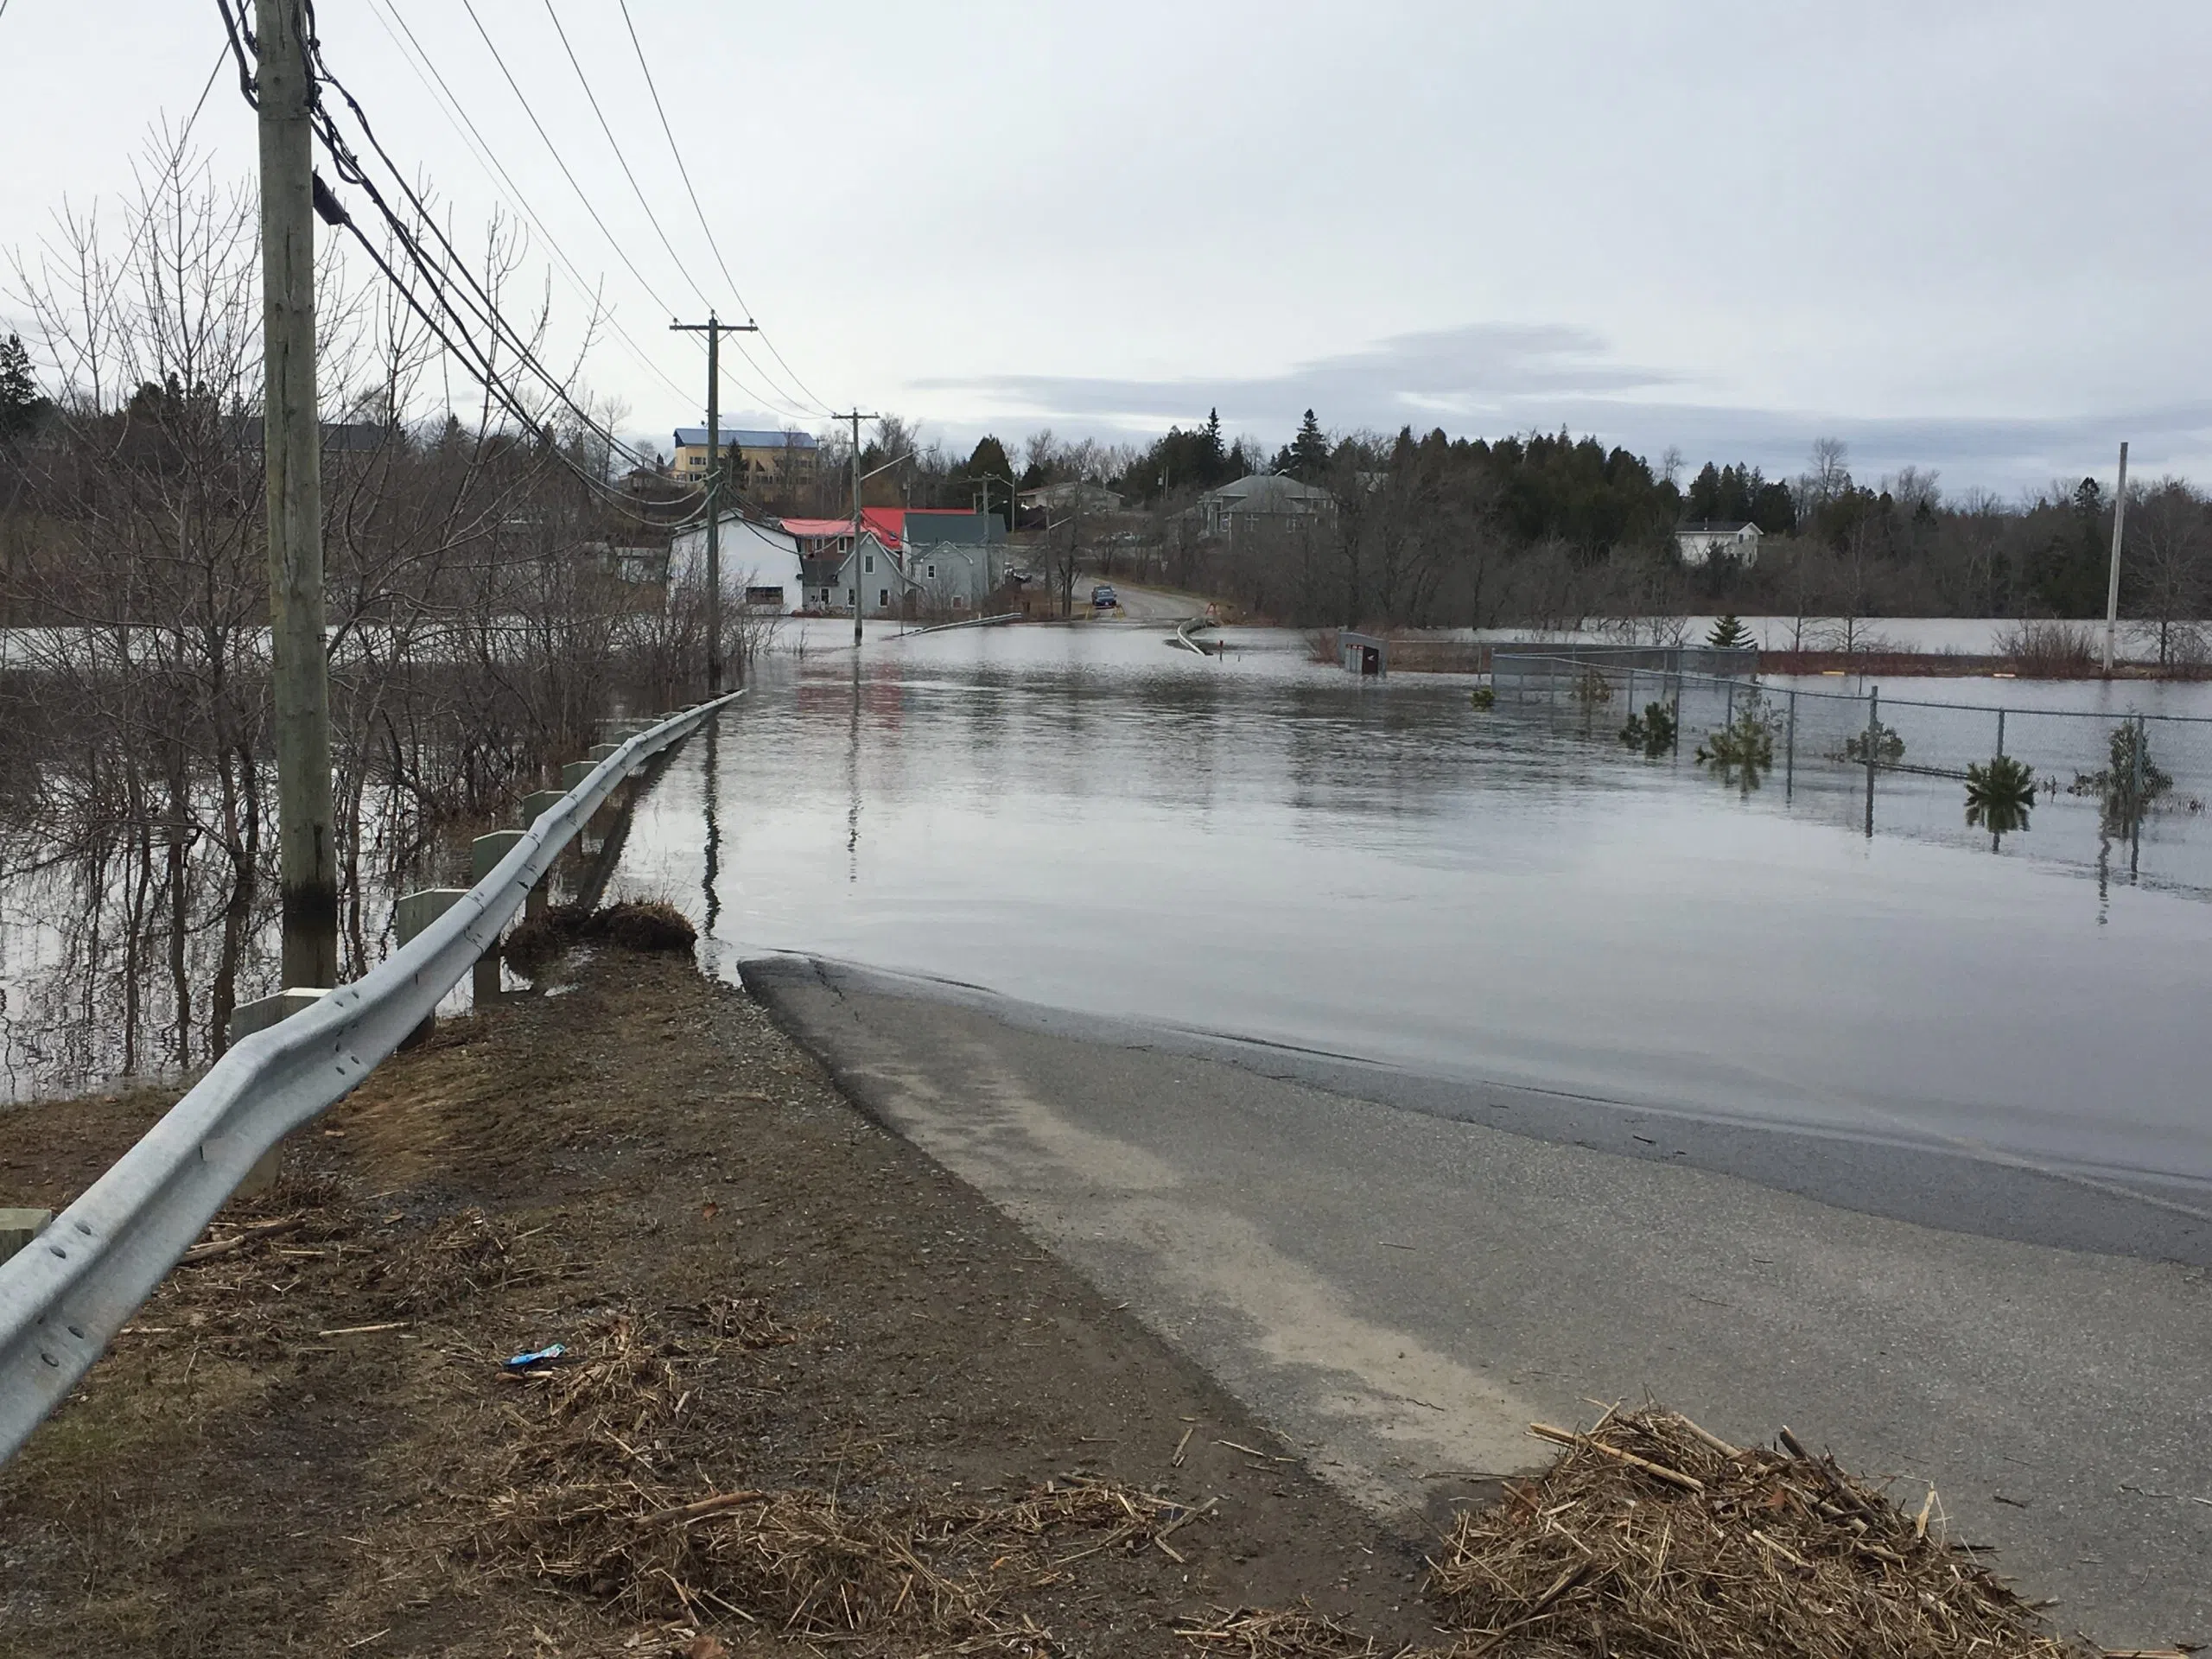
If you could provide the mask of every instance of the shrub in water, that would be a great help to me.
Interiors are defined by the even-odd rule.
[[[1695,753],[1696,760],[1727,780],[1738,781],[1746,791],[1759,786],[1764,771],[1773,764],[1774,742],[1782,723],[1759,693],[1752,690],[1739,703],[1732,723],[1711,734]]]
[[[2138,723],[2129,720],[2114,728],[2108,741],[2108,766],[2091,773],[2078,773],[2067,792],[2078,796],[2093,796],[2101,799],[2104,826],[2108,834],[2131,834],[2152,804],[2171,789],[2173,779],[2152,760],[2146,734]]]
[[[1675,741],[1676,725],[1673,714],[1666,704],[1658,702],[1649,702],[1641,715],[1631,715],[1623,727],[1619,738],[1624,747],[1641,750],[1647,758],[1656,758],[1671,750]]]
[[[2033,768],[2012,757],[1999,754],[1985,765],[1971,764],[1967,766],[1966,821],[1968,826],[1986,829],[1994,836],[2028,830],[2035,788]]]
[[[1488,711],[1495,708],[1496,694],[1493,686],[1481,685],[1473,689],[1471,698],[1472,708],[1478,711]]]
[[[1873,758],[1877,765],[1895,765],[1902,760],[1905,751],[1905,744],[1900,734],[1887,724],[1878,722],[1872,735]],[[1848,761],[1864,766],[1868,758],[1869,734],[1862,731],[1847,738],[1844,747],[1844,757]]]

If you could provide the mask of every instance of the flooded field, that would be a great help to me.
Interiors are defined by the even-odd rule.
[[[1866,770],[1841,758],[1866,709],[1841,680],[1801,683],[1794,752],[1750,788],[1712,778],[1693,751],[1728,715],[1726,690],[1684,687],[1680,753],[1631,755],[1617,739],[1630,692],[1598,704],[1560,695],[1472,708],[1466,680],[1411,676],[1363,683],[1313,663],[1294,635],[1244,633],[1220,659],[1172,650],[1157,632],[1096,626],[873,638],[860,659],[828,647],[771,659],[750,702],[684,750],[640,812],[625,856],[626,884],[681,901],[738,952],[798,951],[973,984],[1036,1003],[1363,1058],[1432,1076],[1518,1084],[1690,1113],[1969,1148],[2080,1167],[2212,1180],[2202,1007],[2212,828],[2190,805],[2212,791],[2212,726],[2167,721],[2148,729],[2171,789],[2119,834],[2094,798],[2038,794],[2027,830],[1993,838],[1965,823],[1962,767],[1994,752],[1994,705],[2011,704],[2005,747],[2062,784],[2105,764],[2111,734],[2129,713],[2212,715],[2206,688],[1945,681],[1916,692],[1974,709],[1913,709],[1904,686],[1884,688],[1881,717],[1905,742],[1901,766],[1878,769],[1872,838],[1865,833]],[[1792,687],[1764,688],[1779,719]]]

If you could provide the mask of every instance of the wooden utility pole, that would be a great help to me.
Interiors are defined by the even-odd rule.
[[[2114,669],[2117,610],[2120,593],[2120,567],[2126,497],[2128,444],[2124,441],[2120,447],[2118,480],[2108,575],[2107,612],[2102,652],[2102,674],[2109,678]]]
[[[854,621],[853,643],[856,652],[862,644],[862,620],[864,613],[864,589],[861,563],[860,537],[861,529],[861,457],[858,425],[862,419],[877,419],[880,416],[855,410],[831,418],[850,422],[852,432],[851,475],[853,535],[851,561],[855,617]]]
[[[671,332],[704,332],[708,345],[708,478],[706,507],[707,573],[707,664],[709,696],[719,696],[722,690],[721,606],[721,588],[719,549],[719,490],[721,474],[719,454],[719,338],[721,333],[758,332],[756,324],[721,325],[712,312],[707,323],[693,325],[672,322]]]
[[[311,99],[301,0],[256,0],[265,378],[264,420],[282,914],[281,986],[327,988],[337,982],[337,893],[321,544],[316,355]]]

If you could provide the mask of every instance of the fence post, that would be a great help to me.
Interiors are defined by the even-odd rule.
[[[1995,757],[2002,758],[2005,752],[2005,710],[2000,706],[1997,711],[1997,728]]]
[[[1866,738],[1866,779],[1865,811],[1865,836],[1871,839],[1874,832],[1874,810],[1877,734],[1878,730],[1878,685],[1870,687],[1868,721]]]
[[[2147,805],[2144,795],[2146,760],[2147,728],[2145,716],[2139,713],[2136,716],[2136,741],[2134,747],[2133,771],[2131,856],[2131,880],[2139,873],[2141,826]]]
[[[1786,747],[1785,800],[1794,799],[1794,765],[1795,735],[1797,715],[1798,692],[1794,689],[1789,692]]]

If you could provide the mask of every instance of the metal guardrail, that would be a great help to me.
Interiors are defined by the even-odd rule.
[[[653,755],[679,741],[742,692],[696,706],[626,740],[531,826],[493,871],[419,934],[359,980],[331,990],[312,1007],[237,1043],[147,1134],[28,1245],[0,1265],[0,1463],[7,1460],[70,1390],[184,1253],[264,1154],[341,1099],[424,1020],[492,945],[556,858],[622,780]]]

